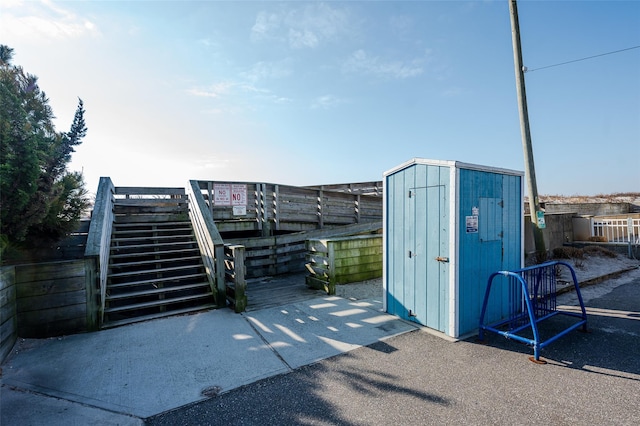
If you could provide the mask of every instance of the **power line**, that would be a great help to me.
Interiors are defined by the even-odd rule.
[[[604,53],[583,58],[577,59],[556,64],[541,67],[532,69],[526,69],[526,66],[524,72],[531,72],[544,69],[555,67],[572,63],[582,61],[599,57],[609,55],[626,51],[634,49],[640,48],[640,44],[635,46],[631,47],[614,51]]]

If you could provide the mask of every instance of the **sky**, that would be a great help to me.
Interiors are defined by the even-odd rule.
[[[13,64],[38,77],[39,86],[49,98],[58,132],[69,130],[79,98],[83,99],[88,133],[76,151],[68,169],[84,172],[87,189],[95,193],[100,176],[109,176],[116,186],[186,186],[190,179],[312,185],[383,180],[383,173],[413,158],[456,161],[523,171],[524,161],[518,107],[508,0],[484,1],[288,1],[36,1],[0,0],[0,42],[14,49]],[[640,191],[640,1],[553,1],[519,0],[518,6],[527,98],[538,191],[541,195],[592,195]]]

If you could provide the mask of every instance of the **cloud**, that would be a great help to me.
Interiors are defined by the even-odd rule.
[[[46,0],[37,3],[35,2],[3,1],[3,12],[0,16],[0,25],[5,33],[38,42],[51,40],[72,39],[99,35],[99,30],[94,22],[88,19],[77,15],[70,10],[59,6],[51,1]]]
[[[220,82],[212,85],[206,88],[191,88],[187,90],[187,93],[197,97],[201,97],[218,98],[227,94],[232,90],[234,86],[237,86],[237,84],[232,82]]]
[[[415,77],[422,74],[424,70],[421,64],[425,59],[414,59],[408,62],[402,61],[386,61],[376,56],[371,56],[361,49],[356,51],[348,58],[343,67],[344,72],[351,73],[361,73],[384,77],[405,79],[404,78]]]
[[[280,16],[274,13],[260,12],[256,18],[256,22],[252,28],[251,33],[252,40],[257,41],[267,39],[271,39],[274,33],[278,30],[281,25],[282,20]]]
[[[447,98],[451,98],[461,96],[465,94],[466,90],[460,87],[454,86],[453,87],[449,87],[445,89],[441,93],[443,97]]]
[[[285,78],[291,76],[293,72],[290,65],[290,60],[287,59],[279,62],[265,62],[261,61],[256,63],[247,71],[240,73],[240,76],[253,83],[264,80]]]
[[[389,18],[389,25],[392,32],[396,35],[401,38],[405,38],[409,36],[414,27],[414,20],[411,16],[403,15],[397,15]]]
[[[235,104],[240,103],[247,98],[254,100],[259,100],[266,101],[270,103],[281,104],[292,102],[292,99],[274,94],[273,92],[267,89],[261,88],[249,83],[243,82],[233,82],[228,81],[217,83],[203,88],[199,87],[193,87],[186,90],[187,93],[195,97],[216,99],[222,103],[231,102]],[[218,107],[207,109],[207,113],[215,114],[225,112],[237,112],[246,108],[240,108],[236,105],[224,105]]]
[[[315,99],[311,105],[311,109],[331,109],[336,107],[342,104],[347,103],[346,99],[341,98],[331,95],[324,95]]]
[[[342,36],[348,36],[352,30],[348,10],[335,8],[325,3],[315,3],[278,13],[261,11],[257,16],[251,32],[251,38],[253,42],[271,41],[287,42],[292,49],[316,48],[327,42],[338,40]]]

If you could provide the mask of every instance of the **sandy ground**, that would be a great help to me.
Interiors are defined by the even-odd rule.
[[[601,255],[592,254],[585,256],[583,260],[563,259],[557,259],[572,265],[579,283],[583,283],[621,271],[640,267],[640,260],[632,259],[622,255],[619,255],[615,258],[606,257]],[[360,282],[341,285],[336,286],[336,295],[348,299],[358,300],[382,297],[383,291],[382,282],[382,278]]]

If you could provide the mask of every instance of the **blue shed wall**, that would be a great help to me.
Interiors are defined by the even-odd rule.
[[[466,169],[460,169],[458,187],[458,242],[459,250],[458,275],[458,307],[459,315],[458,334],[462,335],[473,331],[477,328],[488,277],[497,270],[513,270],[521,268],[522,252],[522,191],[521,176]],[[506,286],[502,291],[493,291],[487,313],[491,321],[501,319],[508,311],[508,290]],[[466,225],[466,217],[471,216],[475,209],[478,215],[478,232],[468,232]]]

